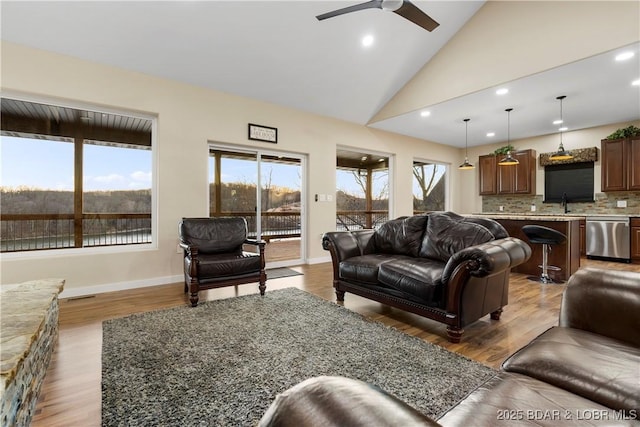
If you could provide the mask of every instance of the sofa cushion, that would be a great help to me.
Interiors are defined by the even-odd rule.
[[[383,284],[390,288],[395,289],[409,296],[413,297],[412,299],[427,305],[440,305],[442,293],[442,284],[441,280],[444,267],[445,264],[439,261],[423,258],[418,258],[398,257],[393,260],[380,265],[378,279]]]
[[[373,284],[377,284],[378,280],[379,266],[396,258],[395,256],[387,254],[368,254],[349,258],[339,263],[339,276],[341,279]]]
[[[385,222],[380,228],[376,230],[374,237],[376,250],[381,253],[396,254],[406,255],[416,257],[418,253],[427,222],[427,215],[416,215],[409,217],[396,219]]]
[[[504,362],[503,369],[527,375],[562,388],[616,410],[635,410],[640,416],[640,349],[615,339],[574,328],[554,327],[539,336]]]
[[[627,420],[614,421],[622,417],[621,415],[606,407],[560,388],[526,376],[510,373],[502,372],[475,390],[463,400],[438,419],[439,424],[446,427],[490,426],[502,426],[506,427],[519,426],[527,427],[542,426],[548,427],[565,426],[629,426],[636,425],[637,421]]]
[[[464,217],[463,222],[473,223],[478,224],[483,226],[493,235],[494,239],[500,239],[504,238],[509,237],[509,235],[505,228],[498,222],[492,219],[487,218],[475,217]]]
[[[419,253],[419,257],[425,257],[439,260],[446,262],[454,254],[467,247],[472,246],[494,240],[493,234],[484,226],[471,222],[465,221],[463,217],[454,217],[445,213],[431,213],[429,218]]]

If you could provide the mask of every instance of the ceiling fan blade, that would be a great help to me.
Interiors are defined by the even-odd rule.
[[[434,20],[420,9],[408,0],[404,0],[402,6],[393,12],[398,14],[419,26],[431,32],[432,31],[439,26],[439,23]]]
[[[347,7],[329,12],[316,16],[317,20],[322,20],[330,18],[344,14],[361,10],[375,8],[382,9],[382,0],[372,0],[367,2]]]

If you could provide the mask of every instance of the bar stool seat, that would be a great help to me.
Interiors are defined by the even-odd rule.
[[[562,283],[562,281],[556,282],[548,275],[548,270],[553,270],[557,271],[562,269],[556,266],[548,266],[548,253],[552,250],[552,246],[565,243],[567,238],[565,234],[551,228],[537,225],[527,225],[522,227],[522,230],[532,244],[543,244],[543,256],[541,268],[542,268],[542,272],[540,276],[531,276],[527,279],[545,284],[554,283]]]

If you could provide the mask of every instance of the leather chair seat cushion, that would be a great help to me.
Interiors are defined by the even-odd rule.
[[[440,260],[445,262],[456,253],[468,247],[495,240],[494,235],[485,226],[473,222],[465,221],[463,217],[453,216],[446,213],[431,213],[419,252],[419,257],[425,257]]]
[[[376,252],[394,254],[408,255],[414,257],[418,256],[419,250],[428,219],[427,215],[415,215],[415,216],[400,218],[388,221],[381,225],[375,232],[374,237]]]
[[[243,252],[234,254],[199,254],[198,258],[199,262],[198,279],[208,279],[223,278],[257,272],[261,271],[261,262],[259,254],[248,252]],[[191,259],[185,256],[185,271],[190,271]]]
[[[398,258],[400,255],[380,254],[368,254],[349,258],[339,263],[339,278],[346,280],[352,280],[357,282],[373,284],[378,284],[378,276],[380,265]]]
[[[618,426],[627,426],[636,425],[637,421],[616,421],[620,416],[608,408],[585,398],[541,381],[518,374],[502,372],[475,390],[463,400],[438,419],[439,424],[446,427],[492,426],[524,426],[529,427],[536,426],[555,427],[560,425],[581,427],[597,425]],[[591,418],[595,416],[601,417],[598,421]]]
[[[441,281],[445,264],[439,261],[423,258],[415,258],[401,257],[380,265],[379,270],[378,279],[380,283],[414,297],[419,301],[432,305],[440,302],[442,294],[442,289],[443,285]]]
[[[530,376],[562,388],[613,409],[622,410],[635,410],[640,417],[640,349],[629,344],[605,336],[574,328],[553,327],[539,336],[504,362],[502,369]]]

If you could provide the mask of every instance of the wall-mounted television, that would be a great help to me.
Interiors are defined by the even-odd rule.
[[[565,194],[567,202],[594,202],[594,162],[582,162],[580,163],[562,164],[545,166],[545,188],[544,203],[561,203]]]

